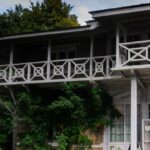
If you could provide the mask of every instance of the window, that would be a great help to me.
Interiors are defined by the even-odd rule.
[[[130,122],[131,115],[130,106],[129,104],[120,104],[122,105],[117,105],[116,108],[121,112],[122,116],[120,119],[116,119],[114,122],[112,127],[110,127],[110,142],[130,142],[130,137],[131,133],[130,135],[131,130],[129,129],[131,129],[130,124],[131,120]],[[140,142],[140,105],[138,105],[138,138]]]
[[[67,59],[71,58],[75,58],[75,51],[68,51],[70,52],[66,51],[59,51],[55,52],[52,52],[52,58],[51,56],[52,60],[66,59],[69,58]]]
[[[129,42],[138,41],[142,38],[141,37],[138,33],[137,35],[131,35],[127,36],[127,41]]]
[[[67,45],[58,45],[54,46],[54,49],[52,50],[51,59],[54,60],[64,59],[75,58],[76,56],[76,44],[69,44]]]

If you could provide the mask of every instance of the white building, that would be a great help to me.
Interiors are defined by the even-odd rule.
[[[138,142],[143,148],[143,150],[150,150],[150,91],[149,93],[150,87],[150,4],[140,4],[142,5],[137,5],[91,12],[93,19],[92,21],[88,21],[86,26],[61,30],[56,30],[43,32],[20,34],[6,36],[0,37],[0,87],[3,88],[11,86],[29,86],[34,83],[38,86],[46,86],[57,83],[78,81],[83,82],[100,82],[105,86],[113,97],[116,107],[120,110],[123,115],[122,119],[116,120],[113,127],[104,129],[103,143],[92,146],[96,148],[102,148],[105,150],[127,150],[131,144],[131,150],[136,150]]]

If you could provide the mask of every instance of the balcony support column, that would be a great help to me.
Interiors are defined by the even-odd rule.
[[[12,65],[14,60],[14,44],[11,45],[10,54],[10,65]]]
[[[12,76],[12,67],[14,60],[14,44],[11,45],[10,54],[10,61],[9,74],[9,82],[11,82]]]
[[[120,30],[121,30],[123,34],[124,42],[128,41],[127,40],[127,33],[125,28],[121,23],[119,24]]]
[[[48,63],[51,59],[51,48],[52,50],[51,45],[51,39],[50,41],[49,39],[48,44],[47,57],[47,59]]]
[[[94,46],[94,35],[91,35],[90,48],[90,78],[92,78],[92,77],[93,71],[92,73],[93,65],[93,60]]]
[[[120,51],[119,47],[120,39],[120,29],[119,25],[117,25],[116,30],[116,67],[120,67],[121,63],[120,56]]]
[[[51,53],[52,48],[51,44],[51,40],[49,40],[48,43],[47,56],[47,80],[49,80],[50,76],[50,67]]]
[[[131,77],[131,150],[136,150],[137,148],[137,92],[138,88],[137,83],[137,78],[135,74],[131,71],[131,73],[133,73]]]
[[[125,28],[120,22],[119,26],[121,31],[122,31],[123,37],[123,42],[127,42],[127,33]],[[125,62],[127,58],[128,53],[127,55],[127,51],[122,51],[121,54],[121,56],[120,56],[122,60],[122,62]]]

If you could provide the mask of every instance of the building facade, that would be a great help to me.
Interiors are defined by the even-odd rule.
[[[141,4],[132,6],[110,9],[90,12],[93,17],[93,21],[88,21],[86,26],[79,27],[61,30],[57,30],[42,32],[11,35],[0,37],[0,86],[1,88],[17,86],[24,86],[26,87],[32,84],[35,84],[40,87],[47,86],[58,83],[79,81],[82,82],[95,82],[103,84],[107,89],[109,93],[113,96],[115,105],[123,115],[120,119],[115,121],[113,126],[104,129],[103,136],[100,141],[93,145],[93,148],[107,150],[128,150],[129,146],[133,150],[137,150],[137,142],[145,150],[150,150],[150,91],[149,93],[150,85],[150,4]]]

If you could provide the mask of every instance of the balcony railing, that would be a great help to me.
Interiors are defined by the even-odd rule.
[[[150,64],[150,40],[146,40],[144,41],[128,42],[124,43],[120,43],[119,46],[120,62],[120,66],[123,67],[130,66],[145,65]]]
[[[25,84],[40,83],[42,83],[61,82],[74,81],[97,80],[106,79],[110,78],[117,77],[111,70],[115,65],[116,60],[115,56],[105,56],[103,57],[83,58],[70,59],[60,60],[54,60],[50,61],[25,63],[21,63],[9,65],[0,65],[0,85]]]

